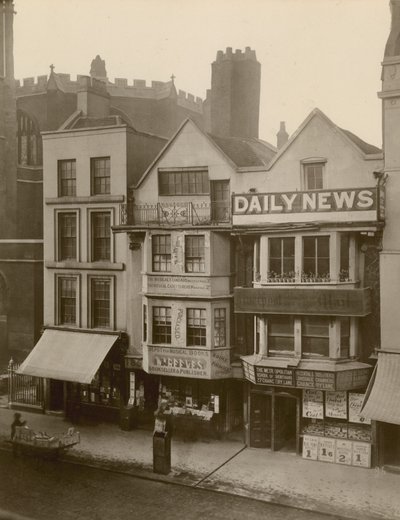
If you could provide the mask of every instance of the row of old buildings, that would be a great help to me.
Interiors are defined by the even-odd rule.
[[[52,70],[49,78],[15,84],[11,69],[3,64],[3,110],[15,109],[4,131],[2,158],[15,161],[14,176],[9,178],[14,200],[5,188],[0,193],[14,211],[15,227],[4,226],[1,253],[3,335],[10,351],[28,353],[18,372],[45,380],[45,410],[118,421],[125,405],[133,405],[139,426],[152,424],[154,413],[161,401],[167,404],[177,431],[190,427],[203,435],[222,435],[239,430],[249,446],[292,451],[308,459],[364,467],[400,463],[398,397],[400,370],[396,331],[400,320],[395,303],[400,285],[397,266],[400,243],[396,223],[400,158],[396,143],[398,129],[400,1],[392,0],[392,27],[383,62],[383,151],[336,125],[316,108],[290,138],[281,123],[276,147],[258,138],[260,67],[253,50],[219,52],[212,66],[212,85],[205,102],[177,92],[173,81],[148,86],[136,79],[131,87],[124,79],[109,81],[101,58],[94,59],[90,76],[79,76],[76,82]],[[12,2],[3,0],[3,56],[12,55]]]

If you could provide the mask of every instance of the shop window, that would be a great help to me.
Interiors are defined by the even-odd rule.
[[[75,158],[70,160],[62,160],[58,161],[58,196],[61,197],[68,196],[72,197],[76,196],[76,162]]]
[[[171,307],[153,307],[153,342],[157,344],[171,344]]]
[[[210,190],[210,184],[207,170],[169,170],[167,171],[159,171],[158,177],[159,183],[159,195],[190,195],[209,194]]]
[[[304,182],[306,190],[316,190],[323,189],[323,175],[324,163],[312,163],[303,165],[304,171]]]
[[[302,353],[306,356],[322,356],[329,357],[329,335],[330,317],[311,316],[307,316],[302,318]]]
[[[74,211],[70,213],[58,213],[58,260],[76,260],[77,256],[77,215]]]
[[[60,277],[58,280],[58,325],[77,325],[77,314],[76,310],[77,306],[77,281],[75,277]]]
[[[152,235],[152,270],[156,272],[171,272],[171,235]]]
[[[312,280],[317,278],[321,281],[328,281],[329,279],[330,268],[329,247],[329,236],[312,236],[310,237],[303,237],[303,280],[309,278]]]
[[[350,234],[344,233],[340,235],[340,270],[339,277],[340,281],[349,281],[349,244],[350,240],[348,235]]]
[[[187,346],[206,346],[206,309],[187,309]]]
[[[111,328],[111,281],[103,279],[91,279],[91,324],[92,328]]]
[[[226,308],[215,308],[214,311],[214,346],[219,347],[226,347]]]
[[[269,238],[269,266],[268,279],[273,281],[273,279],[278,277],[293,278],[295,277],[295,268],[294,264],[295,258],[295,240],[293,236],[288,238]]]
[[[350,342],[350,317],[339,317],[340,325],[340,358],[349,358]]]
[[[204,236],[200,235],[187,235],[185,238],[185,271],[189,273],[205,272],[205,240]]]
[[[111,261],[111,217],[110,212],[91,212],[91,261]]]
[[[268,355],[292,355],[294,352],[294,318],[291,316],[268,316]]]
[[[143,341],[147,342],[147,305],[143,305]]]
[[[110,194],[110,157],[103,157],[99,158],[91,158],[91,194],[94,195],[106,194]]]
[[[121,406],[121,393],[122,383],[121,364],[119,359],[113,360],[112,357],[108,357],[102,364],[99,369],[90,385],[80,385],[80,399],[82,402],[118,408]]]

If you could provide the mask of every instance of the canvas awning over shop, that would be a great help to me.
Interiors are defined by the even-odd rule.
[[[60,330],[46,329],[34,348],[18,369],[17,373],[21,374],[65,381],[89,384],[109,351],[119,336],[115,334],[104,334],[88,333]]]
[[[378,362],[366,393],[362,410],[362,416],[373,420],[400,425],[400,354],[380,352],[378,356]]]

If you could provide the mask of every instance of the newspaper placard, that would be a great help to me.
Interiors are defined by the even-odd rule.
[[[352,465],[355,466],[369,468],[371,467],[371,445],[367,443],[359,442],[353,442]]]
[[[360,413],[364,397],[365,394],[359,393],[353,393],[349,392],[349,422],[367,424],[371,424],[371,419],[368,419],[359,414]]]
[[[323,392],[320,390],[303,389],[303,417],[310,418],[319,419],[323,419]]]
[[[303,438],[303,450],[302,454],[303,458],[310,460],[317,460],[318,458],[318,443],[319,439],[320,438],[312,436],[306,435]]]
[[[326,417],[347,419],[347,398],[346,391],[340,391],[336,392],[326,391],[325,410],[325,415]]]
[[[318,460],[326,462],[331,462],[331,463],[335,462],[335,450],[336,440],[328,438],[320,438],[318,445]]]
[[[352,442],[345,440],[336,440],[336,449],[335,462],[338,464],[351,465],[352,461]]]

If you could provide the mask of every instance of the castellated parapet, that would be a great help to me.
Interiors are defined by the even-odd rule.
[[[145,79],[133,79],[130,83],[127,78],[115,78],[114,82],[105,82],[95,78],[91,78],[104,86],[111,97],[119,97],[160,100],[173,95],[172,89],[174,88],[172,82],[153,81],[148,85]],[[36,78],[33,77],[23,78],[22,82],[16,79],[16,91],[17,97],[21,96],[46,92],[49,76],[45,75],[41,75]],[[71,79],[70,74],[59,73],[55,74],[58,81],[59,88],[66,93],[77,93],[82,87],[81,81],[87,81],[88,76],[82,75],[77,75],[76,80]],[[177,97],[177,105],[200,114],[203,112],[203,101],[202,99],[184,91],[179,90]]]
[[[244,52],[240,49],[236,49],[234,53],[232,47],[227,47],[225,53],[221,50],[217,51],[216,61],[231,60],[252,60],[257,61],[256,55],[256,51],[251,49],[250,47],[246,47]]]

